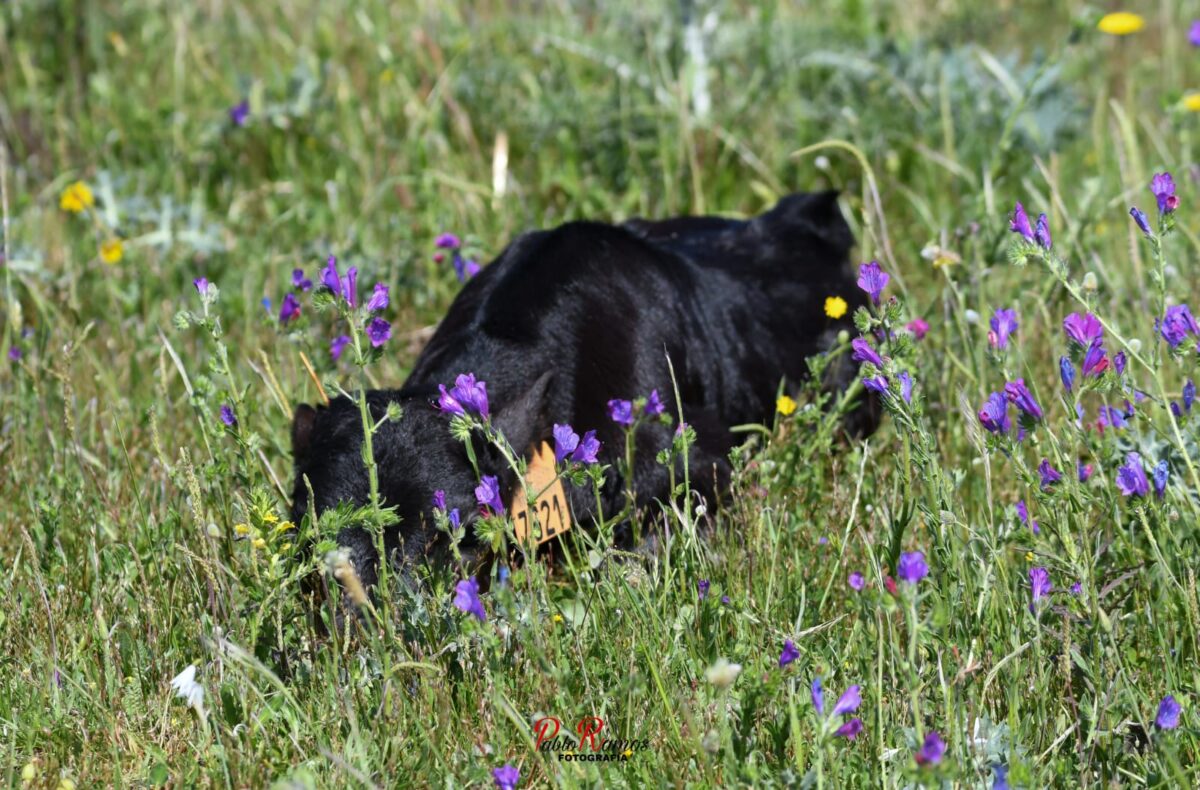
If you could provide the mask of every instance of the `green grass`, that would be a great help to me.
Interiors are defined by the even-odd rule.
[[[9,0],[0,11],[0,132],[6,145],[3,345],[25,355],[0,367],[0,772],[9,785],[490,786],[493,767],[519,765],[523,785],[990,786],[993,764],[1009,765],[1014,786],[1196,786],[1199,615],[1194,568],[1200,521],[1192,423],[1174,431],[1160,397],[1176,398],[1193,362],[1169,359],[1154,336],[1159,263],[1126,214],[1131,203],[1153,213],[1149,176],[1170,168],[1182,197],[1176,230],[1164,239],[1166,295],[1186,302],[1197,289],[1197,123],[1180,99],[1200,82],[1200,56],[1185,39],[1197,2],[1156,4],[1144,31],[1120,40],[1095,31],[1096,10],[1077,4],[839,2],[703,4],[711,114],[695,113],[693,72],[677,4],[600,4],[406,3],[85,3]],[[450,606],[454,577],[434,571],[427,593],[390,592],[367,627],[321,638],[300,593],[311,564],[272,533],[269,514],[286,515],[292,408],[319,398],[302,351],[328,389],[359,386],[359,372],[328,360],[330,317],[307,310],[297,329],[284,333],[259,302],[283,297],[295,266],[312,273],[330,252],[392,286],[395,338],[367,374],[370,384],[398,384],[459,286],[448,267],[431,262],[433,236],[454,229],[485,259],[520,231],[578,217],[758,212],[787,190],[838,187],[863,260],[880,259],[908,317],[928,318],[930,336],[892,354],[916,375],[919,409],[890,417],[866,445],[838,440],[812,409],[780,420],[738,452],[738,480],[711,540],[699,541],[671,515],[676,541],[657,561],[622,558],[603,544],[574,543],[568,568],[532,567],[486,599],[490,620],[480,626]],[[1127,379],[1151,395],[1128,430],[1079,432],[1057,379],[1063,321],[1087,272],[1096,275],[1090,308],[1140,345],[1151,369],[1131,362]],[[595,714],[615,737],[649,740],[649,748],[618,764],[562,763],[532,749],[533,720],[544,713],[573,724]],[[1012,458],[982,442],[974,410],[1013,377],[1031,383],[1048,417]],[[1049,215],[1066,280],[1038,261],[1012,266],[1006,216],[1015,200]],[[1114,493],[1115,471],[1129,448],[1172,463],[1163,502],[1134,503]],[[861,683],[863,734],[853,742],[823,736],[808,693],[819,674],[830,706],[845,687]],[[924,550],[932,575],[894,599],[883,582],[899,551]],[[219,286],[220,338],[176,316],[201,309],[191,280],[202,275]],[[989,355],[986,322],[996,307],[1016,307],[1022,325],[1006,358]],[[173,697],[168,681],[193,662],[207,696],[204,718]],[[1036,615],[1029,611],[1029,567],[1048,567],[1057,590]],[[59,209],[60,193],[76,179],[91,185],[98,205],[81,215]],[[930,729],[949,744],[940,765],[918,768],[912,754]],[[1029,471],[1048,455],[1069,481],[1040,495]],[[1155,708],[1170,693],[1185,706],[1179,729],[1155,730]],[[743,666],[726,690],[705,676],[720,657]],[[1043,527],[1036,537],[1018,523],[1012,503],[1024,497]],[[506,192],[493,191],[499,137],[507,138]],[[226,110],[248,96],[250,124],[234,129]],[[962,261],[936,268],[921,253],[936,244]],[[98,245],[119,235],[124,259],[103,264]],[[1123,394],[1087,393],[1088,420]],[[239,429],[225,431],[216,408],[237,400]],[[1075,457],[1097,465],[1087,487],[1072,482]],[[782,670],[776,664],[786,638],[800,657]],[[234,530],[244,522],[267,543],[259,549]],[[861,594],[845,584],[854,569],[868,578]]]

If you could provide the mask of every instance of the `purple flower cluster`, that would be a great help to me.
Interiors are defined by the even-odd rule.
[[[1036,244],[1048,252],[1052,246],[1052,240],[1047,217],[1044,213],[1039,215],[1035,228],[1031,225],[1026,211],[1021,203],[1017,202],[1010,217],[1010,230],[1018,234],[1028,241]]]
[[[1029,573],[1031,588],[1031,598],[1030,611],[1034,611],[1038,601],[1047,596],[1052,592],[1053,586],[1046,568],[1040,567],[1034,567],[1029,569]]]
[[[601,444],[597,438],[595,430],[587,431],[582,438],[567,424],[554,424],[552,432],[555,444],[555,462],[560,464],[568,458],[573,462],[588,464],[596,463]]]
[[[621,399],[612,399],[607,402],[608,416],[619,425],[629,426],[635,422],[635,405],[633,401]],[[647,398],[641,413],[651,417],[661,415],[665,410],[665,405],[660,396],[657,389],[653,389]]]
[[[868,294],[876,307],[880,304],[882,292],[890,280],[890,275],[884,272],[877,261],[860,264],[857,283],[858,287]]]
[[[479,595],[479,585],[473,576],[460,581],[456,584],[453,605],[463,612],[474,615],[481,622],[485,622],[487,618],[485,609]]]
[[[989,345],[999,350],[1007,350],[1010,337],[1015,333],[1019,326],[1015,309],[997,309],[990,323],[991,329],[988,334]]]
[[[482,475],[479,485],[473,490],[477,501],[481,508],[482,513],[486,509],[497,515],[504,515],[506,511],[501,495],[500,485],[497,477],[492,475]]]
[[[918,551],[914,552],[902,553],[897,564],[897,576],[903,581],[911,585],[915,585],[928,574],[929,570],[923,552]]]
[[[861,690],[859,685],[852,685],[843,694],[829,713],[829,718],[835,718],[856,712],[861,704]],[[842,737],[852,740],[862,732],[863,726],[861,719],[855,717],[842,724],[835,732],[835,736]],[[810,691],[813,706],[818,715],[825,716],[825,710],[823,689],[820,677],[816,676],[812,682]]]
[[[435,248],[448,251],[451,257],[451,261],[458,281],[462,283],[478,274],[481,268],[477,260],[464,258],[462,254],[462,243],[460,238],[452,233],[446,232],[437,236],[435,240]],[[445,253],[439,252],[434,255],[434,262],[441,263],[445,258]]]
[[[1156,328],[1171,349],[1176,349],[1190,336],[1200,336],[1200,326],[1185,303],[1167,308],[1164,317],[1156,322]]]
[[[447,513],[447,505],[444,490],[439,489],[433,495],[432,502],[434,509],[445,514],[448,521],[454,529],[458,529],[461,524],[461,518],[458,508],[450,509]]]
[[[465,415],[471,412],[486,420],[490,417],[486,382],[477,379],[473,373],[465,373],[457,376],[454,387],[448,391],[444,385],[439,385],[440,394],[437,405],[440,409],[453,415]]]
[[[930,731],[926,736],[922,745],[915,755],[915,759],[918,765],[922,766],[938,764],[943,758],[946,750],[946,745],[940,735],[935,731]]]

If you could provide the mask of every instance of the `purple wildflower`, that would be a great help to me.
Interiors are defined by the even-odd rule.
[[[250,111],[248,100],[244,99],[237,104],[228,109],[228,115],[231,122],[235,127],[245,127]]]
[[[1064,387],[1067,392],[1072,392],[1075,375],[1075,369],[1070,359],[1066,356],[1062,356],[1059,361],[1060,373],[1060,377]]]
[[[307,291],[311,289],[313,284],[311,279],[306,278],[303,268],[294,268],[292,275],[292,284],[294,288],[298,288],[302,291]]]
[[[339,359],[345,348],[351,341],[351,337],[344,335],[333,338],[330,345],[331,358],[335,360]]]
[[[882,376],[877,376],[863,379],[863,384],[866,389],[880,393],[886,393],[888,389],[888,380]]]
[[[499,483],[496,476],[483,475],[479,484],[474,491],[477,502],[482,507],[487,506],[494,514],[503,515],[506,511],[501,497]]]
[[[1200,328],[1186,303],[1167,308],[1164,318],[1157,323],[1160,333],[1169,346],[1173,349],[1180,345],[1190,334],[1200,335]]]
[[[796,660],[800,654],[794,643],[791,639],[786,639],[778,661],[779,668],[782,668]]]
[[[1148,239],[1153,236],[1147,215],[1142,211],[1136,207],[1131,207],[1129,213],[1138,227]]]
[[[1152,478],[1154,490],[1157,497],[1161,499],[1164,495],[1168,481],[1169,471],[1169,465],[1167,459],[1162,459],[1154,468],[1152,472]]]
[[[854,591],[860,591],[864,589],[865,585],[865,580],[863,574],[856,571],[849,574],[848,580],[848,584]]]
[[[996,310],[990,322],[991,331],[987,334],[990,345],[1000,350],[1008,349],[1009,339],[1019,326],[1015,309],[1002,309]]]
[[[834,732],[836,737],[844,737],[849,740],[853,740],[862,732],[863,726],[861,719],[857,718],[853,718],[846,722]]]
[[[1063,322],[1063,328],[1068,337],[1080,346],[1086,348],[1102,338],[1103,330],[1098,318],[1090,313],[1081,314],[1071,313]]]
[[[901,371],[899,376],[901,391],[901,396],[906,403],[911,403],[913,390],[913,380],[910,374],[906,371]]]
[[[579,446],[580,436],[567,424],[554,424],[552,430],[555,446],[555,455],[556,463],[560,463]]]
[[[1113,367],[1118,375],[1122,375],[1126,369],[1127,363],[1127,357],[1124,351],[1120,351],[1112,357],[1112,361]]]
[[[890,276],[882,270],[877,261],[860,264],[857,286],[869,295],[875,305],[880,305],[880,294],[890,280]]]
[[[906,324],[905,328],[912,333],[916,340],[923,340],[930,328],[929,322],[918,316]]]
[[[1130,452],[1127,456],[1127,462],[1118,469],[1116,483],[1119,490],[1125,497],[1145,497],[1149,491],[1149,482],[1145,473],[1140,455],[1136,452]]]
[[[917,551],[915,552],[901,553],[897,567],[897,576],[903,581],[911,585],[915,585],[928,574],[928,567],[923,552]]]
[[[387,308],[389,304],[389,286],[382,283],[377,283],[374,287],[373,293],[370,299],[367,303],[366,307],[369,312],[374,312],[383,310]]]
[[[1008,767],[1000,764],[993,764],[993,782],[991,790],[1009,790],[1008,775]]]
[[[843,694],[839,699],[830,715],[834,717],[855,712],[861,704],[860,686],[856,685],[852,685]]]
[[[444,249],[458,249],[461,245],[461,240],[453,233],[446,232],[437,236],[434,243],[437,248]]]
[[[272,300],[268,297],[264,296],[261,301],[261,305],[268,314],[272,312]]]
[[[632,402],[628,400],[612,399],[607,402],[608,412],[611,419],[618,424],[627,426],[633,424]]]
[[[1048,252],[1052,246],[1052,241],[1046,214],[1043,213],[1039,215],[1034,233],[1034,239],[1038,245]]]
[[[8,352],[8,357],[11,362],[17,362],[21,360],[23,356],[23,353],[19,347],[15,345],[11,345]]]
[[[810,691],[812,703],[814,708],[819,715],[824,715],[824,704],[823,689],[820,676],[816,676],[811,684]]]
[[[1011,426],[1008,414],[1008,402],[1002,393],[992,392],[978,412],[978,417],[983,427],[990,432],[1000,434],[1007,434]]]
[[[915,757],[917,764],[922,766],[937,764],[942,760],[946,749],[946,745],[940,736],[936,731],[930,731],[925,738],[923,744],[916,754]]]
[[[851,344],[853,350],[852,359],[861,362],[868,362],[880,369],[884,368],[883,360],[871,345],[862,337],[858,337],[853,340]]]
[[[1160,214],[1167,215],[1172,213],[1178,208],[1179,200],[1175,193],[1175,184],[1169,172],[1155,173],[1152,179],[1150,188],[1156,199]]]
[[[1182,390],[1182,400],[1184,411],[1190,412],[1196,397],[1196,386],[1193,380],[1190,378],[1186,380]]]
[[[1088,348],[1082,364],[1082,373],[1084,377],[1096,377],[1101,375],[1109,368],[1109,362],[1104,349],[1100,340],[1095,340]]]
[[[301,306],[298,300],[293,293],[289,292],[283,298],[279,314],[279,320],[281,324],[285,325],[291,320],[299,317],[301,313]]]
[[[209,281],[203,277],[193,279],[193,283],[197,291],[202,297],[207,295],[209,290]]]
[[[1035,420],[1040,420],[1043,416],[1042,410],[1025,384],[1022,378],[1005,384],[1005,393],[1009,401],[1015,404],[1018,409]]]
[[[1046,490],[1056,483],[1060,481],[1062,477],[1061,473],[1052,466],[1048,460],[1044,458],[1038,466],[1038,470],[1040,478],[1040,485],[1043,491]]]
[[[357,308],[358,304],[357,291],[357,267],[350,267],[341,281],[341,294],[351,308]]]
[[[479,595],[479,585],[473,576],[460,581],[456,584],[453,605],[460,610],[475,616],[482,622],[486,621],[486,613]]]
[[[571,461],[587,464],[592,464],[597,462],[598,458],[598,453],[601,447],[601,442],[597,439],[595,430],[588,430],[583,436],[578,445],[570,457]]]
[[[1196,20],[1192,22],[1189,30],[1188,39],[1189,43],[1194,47],[1200,47],[1200,20]]]
[[[1123,411],[1119,409],[1105,405],[1101,405],[1098,410],[1098,419],[1097,423],[1100,428],[1110,427],[1117,430],[1121,430],[1128,427],[1127,414]]]
[[[697,582],[698,597],[701,601],[705,598],[710,588],[710,582],[706,579],[702,579]]]
[[[1080,582],[1076,582],[1071,585],[1070,591],[1071,595],[1078,597],[1082,594],[1082,586]]]
[[[1015,205],[1014,209],[1010,217],[1010,231],[1018,233],[1024,238],[1029,241],[1034,241],[1034,233],[1029,221],[1028,216],[1022,204],[1018,201]]]
[[[510,764],[505,764],[504,766],[492,770],[492,774],[497,790],[515,790],[519,782],[520,777],[518,769]]]
[[[1039,600],[1052,592],[1053,588],[1047,569],[1040,567],[1034,567],[1029,570],[1032,598],[1032,602],[1030,607],[1031,611]]]
[[[1090,478],[1094,471],[1093,465],[1089,464],[1085,464],[1081,462],[1077,462],[1077,468],[1078,478],[1080,483],[1086,483]]]
[[[467,411],[473,412],[485,419],[489,418],[490,411],[486,386],[486,382],[477,380],[473,373],[463,373],[456,377],[454,387],[448,392],[440,385],[439,407],[454,414],[463,414]]]
[[[721,604],[726,606],[730,605],[730,599],[728,595],[722,595],[720,602]]]
[[[1181,706],[1172,695],[1168,695],[1161,700],[1158,708],[1155,720],[1155,725],[1160,729],[1166,730],[1178,727],[1182,710]]]
[[[432,504],[435,509],[440,510],[446,510],[446,503],[445,490],[439,489],[434,492],[432,499]]]
[[[1036,520],[1030,520],[1027,506],[1024,500],[1019,500],[1015,506],[1017,514],[1021,522],[1029,526],[1033,534],[1040,534],[1040,526]]]
[[[464,282],[474,277],[480,272],[481,268],[480,264],[474,259],[466,259],[462,265],[462,276],[460,276],[460,280]]]
[[[327,265],[321,272],[321,283],[335,296],[342,296],[341,277],[337,265],[337,260],[335,256],[331,255],[327,260]]]
[[[371,320],[367,327],[367,334],[372,346],[377,348],[383,345],[391,336],[391,326],[389,322],[382,318],[376,317]]]
[[[456,530],[461,526],[461,520],[459,510],[455,508],[450,510],[447,516],[450,525]]]
[[[222,404],[220,408],[220,419],[225,425],[231,427],[237,425],[237,420],[234,412],[231,406],[227,404]]]
[[[663,403],[659,396],[657,389],[651,391],[644,408],[644,414],[651,416],[656,416],[662,414],[665,408]]]

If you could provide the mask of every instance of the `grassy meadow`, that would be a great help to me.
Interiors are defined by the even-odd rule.
[[[1198,787],[1200,427],[1190,419],[1200,326],[1179,307],[1195,297],[1200,249],[1200,50],[1188,41],[1197,1],[1130,4],[866,0],[790,2],[433,2],[8,0],[0,6],[0,293],[0,784],[29,787],[503,787],[516,786]],[[332,634],[319,628],[301,590],[311,571],[333,580],[324,552],[302,553],[289,518],[291,413],[325,393],[398,385],[461,284],[434,244],[443,231],[461,236],[463,256],[487,262],[517,233],[578,218],[758,213],[788,191],[836,188],[859,243],[855,263],[876,260],[891,279],[860,329],[881,360],[863,366],[886,406],[879,432],[851,443],[807,389],[735,452],[735,486],[704,540],[686,507],[660,515],[675,539],[658,557],[629,556],[599,538],[567,540],[568,563],[520,567],[483,597],[484,622],[454,607],[457,571],[432,567],[420,592],[389,586],[365,617]],[[315,279],[329,256],[390,288],[390,337],[374,355],[331,357],[341,319],[292,276]],[[536,748],[538,720],[548,715],[573,739],[582,717],[603,718],[606,736],[645,743],[612,762],[571,761]],[[1054,237],[1009,230],[1016,201]],[[196,687],[187,701],[170,684],[191,665]],[[1151,179],[1172,173],[1176,197],[1155,197]],[[294,525],[327,542],[329,523]]]

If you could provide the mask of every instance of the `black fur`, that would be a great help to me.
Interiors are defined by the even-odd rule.
[[[477,482],[461,445],[448,434],[449,417],[433,407],[439,382],[451,386],[456,375],[469,371],[487,383],[495,423],[519,452],[550,436],[552,423],[570,423],[578,433],[597,428],[602,462],[613,463],[624,447],[621,431],[607,416],[606,403],[611,398],[632,399],[658,389],[671,415],[678,415],[666,357],[673,363],[685,418],[699,436],[690,461],[694,487],[710,501],[728,479],[728,451],[736,444],[730,426],[771,420],[779,381],[799,382],[806,374],[805,358],[827,348],[840,329],[852,329],[850,314],[864,300],[847,266],[852,237],[832,192],[790,195],[769,212],[747,221],[688,216],[659,222],[635,220],[619,226],[573,221],[553,230],[524,234],[463,288],[401,389],[370,392],[367,400],[377,421],[392,400],[404,406],[403,420],[385,423],[373,439],[383,500],[398,509],[400,524],[385,531],[385,549],[406,568],[437,552],[430,497],[439,488],[466,519],[478,511],[472,493]],[[361,459],[362,428],[357,405],[340,397],[324,408],[299,407],[292,429],[296,471],[294,518],[308,510],[307,476],[318,513],[345,500],[363,505],[368,499],[367,473]],[[639,506],[668,499],[668,472],[654,461],[656,452],[670,443],[672,428],[654,423],[639,430],[634,480]],[[350,528],[337,537],[367,585],[376,579],[376,554],[365,530]],[[591,524],[595,506],[590,490],[568,492],[578,524]],[[613,471],[603,490],[605,513],[619,512],[624,484]],[[851,419],[850,431],[861,434],[873,431],[879,414],[868,402]],[[514,481],[498,457],[482,456],[483,472],[499,475],[509,502]],[[846,317],[833,322],[823,314],[824,298],[835,293],[851,304]],[[845,386],[855,373],[847,363],[836,372],[836,386]],[[466,555],[472,555],[472,530],[467,528]]]

